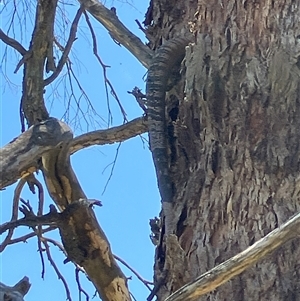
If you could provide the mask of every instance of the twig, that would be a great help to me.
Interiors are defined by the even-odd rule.
[[[89,301],[89,296],[87,292],[83,289],[80,283],[79,274],[79,272],[80,270],[76,268],[75,271],[75,275],[76,281],[78,288],[80,301],[81,299],[81,293],[83,293],[86,297],[86,301]]]
[[[72,300],[70,292],[67,281],[66,280],[62,274],[60,272],[55,262],[52,257],[49,246],[46,240],[42,240],[43,243],[45,247],[45,249],[47,256],[48,259],[53,268],[54,268],[55,272],[60,280],[61,280],[64,286],[66,292],[67,300],[73,301]]]
[[[10,245],[21,242],[25,242],[29,239],[35,237],[37,235],[36,231],[34,231],[27,234],[14,239],[11,239],[8,244],[9,245]],[[58,228],[55,226],[50,226],[42,230],[42,234],[52,231]]]
[[[26,178],[21,178],[16,187],[14,193],[13,201],[12,216],[10,222],[13,222],[17,220],[18,214],[18,208],[20,197],[21,192],[26,182]],[[0,246],[0,254],[5,249],[7,245],[9,245],[14,232],[14,228],[10,228],[6,237]]]
[[[60,215],[56,210],[54,206],[55,205],[50,205],[50,212],[42,216],[37,216],[34,214],[30,205],[28,202],[26,202],[21,199],[21,201],[23,201],[23,205],[18,209],[24,214],[24,218],[16,220],[13,220],[4,224],[0,225],[0,234],[1,234],[10,229],[13,229],[19,226],[26,226],[34,228],[38,225],[56,225],[57,223],[60,219]]]
[[[42,267],[41,276],[44,281],[45,271],[45,262],[43,254],[44,249],[42,247],[42,231],[37,230],[39,231],[37,231],[38,243],[38,251],[40,256]]]
[[[109,115],[109,116],[113,116],[111,115],[109,103],[108,90],[107,85],[110,87],[112,96],[115,98],[118,104],[124,119],[124,121],[127,121],[126,115],[127,115],[124,109],[121,104],[116,92],[107,76],[106,69],[110,66],[105,65],[102,61],[98,53],[97,46],[97,40],[93,28],[91,24],[88,16],[86,12],[84,12],[85,18],[91,33],[93,44],[93,52],[98,61],[102,67],[103,71],[103,75],[105,84],[106,96],[108,105]],[[109,120],[111,119],[110,117]]]
[[[120,147],[121,147],[121,142],[120,142],[116,150],[115,158],[114,159],[112,163],[112,166],[110,174],[104,188],[102,192],[102,196],[104,194],[110,181],[112,177],[115,166],[117,159]]]
[[[51,238],[45,237],[43,237],[43,239],[50,243],[52,243],[52,244],[60,249],[66,257],[68,256],[66,251],[61,243]],[[71,262],[75,265],[76,269],[80,271],[86,275],[87,278],[89,276],[87,275],[85,270],[80,266],[76,263],[74,262]]]
[[[133,272],[136,277],[151,291],[152,291],[151,286],[150,288],[149,284],[154,284],[150,282],[141,277],[133,268],[122,259],[119,256],[115,255],[114,254],[114,258],[119,261],[125,266],[132,272]]]
[[[68,76],[71,93],[70,97],[69,98],[68,108],[70,107],[71,99],[73,97],[76,103],[77,111],[75,117],[77,116],[78,112],[79,111],[83,117],[86,123],[88,124],[88,119],[87,121],[86,115],[83,111],[80,105],[80,101],[81,95],[77,101],[76,94],[74,91],[72,83],[72,75],[74,79],[83,96],[87,99],[89,104],[91,103],[88,97],[88,96],[81,85],[79,80],[76,75],[73,71],[71,62],[67,62],[66,66],[68,71],[67,74]]]
[[[56,68],[55,72],[46,79],[44,81],[44,85],[47,86],[57,78],[63,68],[63,67],[67,60],[74,41],[76,40],[76,35],[78,23],[81,16],[84,10],[83,6],[81,6],[78,10],[72,23],[68,40],[61,58]]]
[[[38,205],[38,209],[37,216],[42,216],[43,212],[44,202],[44,192],[42,184],[38,181],[34,175],[35,174],[31,174],[27,182],[33,185],[32,190],[34,193],[34,187],[35,185],[38,189],[38,201],[39,199]],[[42,266],[41,276],[43,280],[44,279],[45,271],[45,263],[43,254],[42,241],[42,226],[38,225],[36,230],[38,241],[38,250],[40,255]]]

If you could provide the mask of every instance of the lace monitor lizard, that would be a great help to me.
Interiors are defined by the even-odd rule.
[[[172,227],[173,215],[172,211],[173,206],[172,202],[173,196],[172,182],[170,172],[169,163],[166,120],[165,111],[165,99],[167,83],[169,77],[172,69],[176,64],[181,62],[185,54],[185,48],[192,40],[191,36],[185,37],[175,38],[168,41],[158,49],[149,68],[146,86],[147,112],[150,147],[152,154],[157,176],[159,189],[162,200],[163,213],[165,218],[165,233],[170,235]]]

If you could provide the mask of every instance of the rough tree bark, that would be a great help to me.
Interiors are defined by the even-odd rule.
[[[219,0],[179,1],[153,0],[146,19],[150,26],[148,33],[154,35],[154,47],[163,39],[167,39],[179,33],[189,22],[197,36],[196,44],[187,48],[185,63],[186,71],[181,73],[184,79],[168,92],[167,108],[170,161],[174,191],[175,234],[160,241],[156,251],[155,266],[155,277],[158,290],[158,299],[163,300],[186,283],[243,250],[281,224],[299,210],[299,142],[300,138],[299,75],[299,41],[300,1],[251,1]],[[300,300],[299,270],[300,258],[299,242],[294,240],[255,266],[199,300]]]
[[[182,35],[189,27],[195,35],[196,43],[187,47],[185,60],[181,67],[181,81],[177,75],[167,96],[166,108],[170,169],[174,190],[173,206],[174,222],[169,236],[163,236],[163,225],[155,260],[155,294],[162,300],[193,279],[246,248],[278,226],[299,210],[299,114],[299,65],[298,61],[300,5],[299,1],[285,0],[272,1],[200,0],[196,1],[152,0],[146,16],[145,23],[151,48],[155,50],[166,40]],[[78,210],[77,201],[86,197],[70,165],[70,154],[79,149],[105,140],[111,133],[87,133],[86,137],[73,138],[72,132],[65,124],[50,118],[43,99],[44,89],[59,73],[54,64],[52,49],[54,16],[57,1],[39,0],[37,8],[36,21],[31,43],[28,51],[7,37],[0,31],[0,38],[24,55],[20,65],[24,64],[23,94],[21,108],[30,129],[1,150],[0,158],[8,167],[3,174],[0,189],[37,169],[42,170],[48,190],[55,203],[65,214],[66,219],[59,225],[63,243],[70,259],[84,268],[103,300],[130,300],[125,277],[113,259],[108,241],[100,227],[91,208],[85,205]],[[299,281],[300,247],[293,241],[261,263],[209,294],[201,300],[300,300],[300,288]],[[153,52],[145,47],[122,26],[116,16],[95,0],[80,0],[86,9],[108,28],[113,37],[128,48],[145,67],[150,65]],[[146,130],[146,124],[140,119],[123,129],[126,137],[132,137]],[[63,66],[76,36],[71,35],[58,66]],[[44,67],[48,71],[53,71],[52,77],[44,79]],[[114,135],[113,142],[125,139],[122,135]],[[82,8],[77,11],[77,19],[83,12]],[[60,134],[53,137],[53,130]],[[21,164],[14,163],[16,157]]]

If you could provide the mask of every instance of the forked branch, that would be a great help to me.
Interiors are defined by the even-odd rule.
[[[36,160],[45,153],[55,149],[62,141],[66,142],[70,140],[69,151],[71,154],[84,148],[94,145],[112,144],[117,142],[121,142],[146,132],[147,130],[147,119],[142,117],[133,120],[123,125],[110,128],[106,130],[100,130],[86,133],[77,137],[72,140],[72,131],[66,124],[54,118],[52,118],[46,121],[31,127],[17,138],[12,141],[4,147],[0,149],[0,164],[2,171],[0,181],[0,188],[3,188],[13,183],[22,177],[24,177],[38,169]]]

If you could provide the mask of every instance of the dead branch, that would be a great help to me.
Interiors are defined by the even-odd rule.
[[[125,261],[118,256],[116,255],[114,255],[115,259],[117,259],[119,261],[125,266],[140,280],[148,289],[148,290],[152,291],[152,290],[149,285],[150,284],[151,284],[150,282],[141,277],[139,273],[133,269],[130,265],[125,262],[127,261]],[[152,284],[153,286],[153,283]]]
[[[12,38],[11,38],[8,36],[0,29],[0,38],[3,42],[12,47],[16,50],[22,55],[24,56],[27,52],[27,51],[19,42]]]
[[[0,181],[0,189],[1,189],[17,181],[20,177],[24,177],[38,169],[36,160],[44,154],[56,148],[62,141],[66,141],[72,138],[72,133],[69,127],[64,123],[58,120],[52,118],[30,128],[8,144],[0,149],[0,164],[2,171]],[[147,131],[147,123],[146,118],[137,118],[123,125],[104,130],[93,131],[79,136],[72,140],[69,145],[69,152],[73,153],[86,147],[94,145],[99,145],[110,144],[123,141],[144,133]]]
[[[29,282],[29,278],[25,276],[25,277],[12,287],[6,285],[0,282],[0,300],[16,300],[23,301],[23,297],[26,295],[29,290],[31,285]]]
[[[100,130],[89,132],[85,134],[76,137],[71,141],[70,146],[70,153],[74,153],[82,149],[90,146],[97,145],[111,144],[124,141],[131,138],[144,133],[148,131],[146,118],[141,117],[133,120],[120,126],[113,127],[109,129],[105,130]]]
[[[18,137],[2,148],[0,150],[0,165],[2,169],[0,180],[0,188],[6,187],[14,182],[21,177],[25,177],[37,169],[37,164],[36,160],[41,157],[44,153],[54,149],[62,143],[62,141],[69,141],[73,135],[69,127],[64,123],[54,118],[51,118],[46,121],[31,127]]]
[[[42,240],[46,252],[47,258],[54,270],[57,276],[62,282],[66,292],[66,299],[70,301],[72,301],[70,290],[67,282],[65,278],[61,273],[51,254],[49,245],[47,241],[46,240]]]
[[[73,201],[86,197],[70,165],[70,147],[69,142],[72,138],[72,132],[66,124],[53,118],[33,126],[13,141],[0,150],[0,163],[4,163],[0,184],[4,186],[22,176],[26,176],[37,168],[36,160],[42,156],[43,171],[49,192],[56,203],[60,208],[70,208],[63,211],[64,216],[63,221],[59,220],[59,227],[63,244],[68,254],[68,258],[84,268],[96,287],[101,297],[105,300],[130,300],[126,278],[116,263],[111,252],[109,243],[103,231],[100,227],[89,205],[79,205]],[[2,225],[0,229],[3,232],[13,227],[24,225],[34,227],[40,224],[57,225],[59,213],[48,213],[48,215],[36,216],[24,205],[22,210],[26,217],[20,220]],[[127,133],[135,132],[134,127],[128,126]],[[111,293],[119,290],[119,294]],[[71,213],[70,207],[74,209]],[[123,129],[126,129],[126,124]]]
[[[65,64],[67,60],[74,41],[76,40],[76,35],[78,23],[83,12],[83,7],[81,6],[78,10],[72,23],[68,40],[63,52],[62,57],[61,57],[54,73],[46,79],[44,81],[44,85],[46,86],[48,85],[56,79],[62,70],[64,65]]]
[[[183,300],[190,301],[199,300],[199,297],[215,289],[219,286],[230,280],[232,278],[238,275],[277,249],[290,240],[296,238],[300,233],[300,213],[298,213],[278,228],[274,230],[264,237],[242,252],[198,277],[195,281],[187,284],[168,297],[165,301],[179,301]]]
[[[14,191],[13,204],[11,222],[17,220],[18,214],[18,208],[21,192],[26,182],[26,180],[25,179],[21,179],[17,185]],[[7,245],[9,245],[14,232],[14,228],[9,229],[7,236],[1,244],[0,247],[0,253],[3,252]]]
[[[27,234],[10,240],[8,244],[9,245],[15,244],[21,242],[25,242],[29,239],[36,236],[37,235],[36,231],[34,231]],[[42,229],[42,234],[52,231],[58,228],[57,227],[57,226],[52,225],[44,229]]]
[[[108,105],[108,108],[110,116],[111,116],[109,104],[108,89],[107,85],[108,86],[110,87],[112,96],[116,99],[117,102],[123,116],[124,120],[125,121],[123,122],[128,121],[126,115],[127,115],[121,103],[113,86],[107,76],[106,68],[107,70],[108,66],[103,63],[98,53],[97,46],[97,41],[96,36],[93,29],[92,24],[91,24],[87,13],[84,13],[86,21],[90,30],[92,38],[93,46],[93,52],[98,61],[102,67],[104,80],[105,82],[106,97]]]
[[[50,209],[49,213],[41,216],[38,216],[34,214],[31,207],[29,203],[23,201],[23,205],[18,209],[24,214],[24,217],[20,219],[11,221],[0,225],[0,234],[1,234],[8,230],[16,228],[20,226],[25,226],[29,227],[34,228],[39,225],[46,225],[57,226],[59,221],[60,221],[60,213],[57,212],[54,206],[55,205],[50,205]]]
[[[89,301],[89,294],[82,288],[79,277],[79,273],[81,270],[76,268],[75,271],[75,277],[79,293],[83,293],[85,295],[86,299],[86,301]]]
[[[90,206],[97,203],[95,201],[83,200],[73,202],[61,213],[62,217],[60,221],[59,226],[62,241],[68,255],[69,260],[76,263],[84,268],[89,277],[94,284],[101,298],[106,301],[130,300],[126,277],[124,275],[115,261],[113,257],[109,243],[103,231],[98,224],[93,211]]]
[[[124,46],[147,68],[149,67],[153,54],[153,52],[136,36],[132,32],[128,30],[118,18],[114,12],[108,9],[102,4],[96,0],[77,0],[84,6],[86,10],[98,20],[108,31],[113,38],[115,40]]]
[[[63,212],[59,213],[55,210],[53,205],[50,206],[50,212],[42,216],[36,216],[33,212],[29,204],[25,203],[20,209],[24,216],[24,218],[5,224],[0,227],[0,234],[13,227],[24,225],[32,227],[39,225],[58,225],[60,234],[69,260],[84,268],[90,278],[93,282],[97,289],[101,298],[107,301],[130,300],[126,278],[116,263],[111,251],[110,246],[104,233],[98,224],[91,206],[96,205],[101,205],[100,201],[94,200],[80,199],[69,204]],[[120,292],[116,295],[116,290]]]

